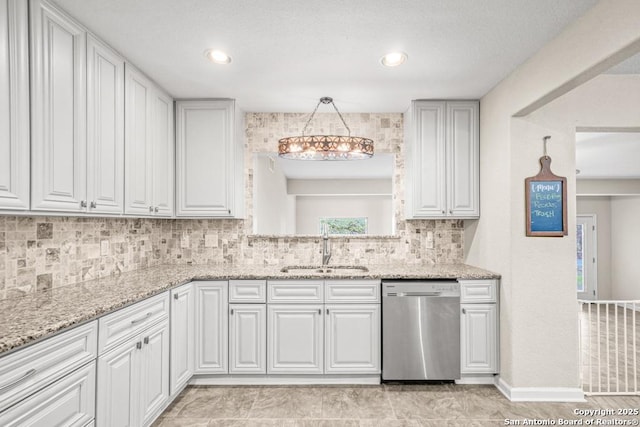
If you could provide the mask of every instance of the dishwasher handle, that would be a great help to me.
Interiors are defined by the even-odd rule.
[[[420,297],[424,296],[431,297],[435,297],[439,296],[443,293],[441,292],[389,292],[384,295],[385,296],[398,297]]]

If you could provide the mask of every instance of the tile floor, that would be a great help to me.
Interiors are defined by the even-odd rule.
[[[507,425],[506,419],[519,420],[522,425],[524,419],[535,420],[554,420],[556,425],[561,425],[559,419],[596,420],[626,419],[631,420],[640,418],[616,416],[589,417],[574,414],[574,409],[597,409],[640,408],[640,397],[589,397],[585,403],[521,403],[509,402],[494,386],[479,386],[444,384],[412,385],[387,384],[376,386],[239,386],[187,387],[156,422],[153,427],[188,426],[216,427],[221,426],[295,426],[310,427],[314,426],[359,427],[369,426],[454,427],[461,426],[478,427]]]

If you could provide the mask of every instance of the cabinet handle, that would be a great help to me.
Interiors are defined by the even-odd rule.
[[[174,299],[177,300],[179,299],[179,295],[177,294],[178,293],[174,294]]]
[[[326,314],[329,315],[329,310],[327,307],[326,312]]]
[[[141,349],[142,347],[142,341],[141,343],[140,341],[136,343],[136,349]]]
[[[449,210],[449,212],[452,216],[453,213],[453,210]]]
[[[322,314],[322,310],[320,309],[318,309],[318,314],[321,315]]]
[[[231,215],[231,211],[229,208],[228,213],[230,215]]]
[[[90,202],[90,208],[95,209],[97,207],[97,203],[95,201],[91,201],[93,202]]]
[[[230,314],[233,315],[234,314],[234,310],[232,307],[230,310]]]
[[[36,374],[37,370],[35,369],[31,369],[28,371],[23,375],[19,378],[1,387],[0,388],[0,392],[4,392],[14,387]]]
[[[153,212],[153,206],[149,206],[149,212]]]
[[[444,210],[442,210],[442,214],[446,214],[446,211]]]
[[[87,207],[87,203],[86,200],[82,200],[80,203],[80,207],[85,208]]]
[[[149,344],[149,337],[145,337],[144,340],[144,344]]]
[[[462,308],[462,313],[465,314],[466,314],[466,309],[464,308]]]
[[[154,209],[154,212],[157,213],[159,212],[159,207],[156,206]]]
[[[148,312],[145,316],[131,321],[131,325],[134,325],[138,323],[142,322],[146,320],[153,315],[152,314],[151,312]]]

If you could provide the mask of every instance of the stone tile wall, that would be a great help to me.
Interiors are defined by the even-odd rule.
[[[247,218],[243,220],[200,219],[196,220],[0,216],[0,299],[51,287],[57,287],[76,282],[165,263],[223,264],[230,263],[260,265],[321,263],[320,237],[306,236],[256,236],[252,234],[253,152],[276,152],[278,138],[300,134],[309,114],[279,113],[247,113],[246,118],[245,176]],[[403,129],[402,114],[343,114],[353,135],[369,137],[374,140],[376,152],[396,154],[394,178],[394,205],[397,235],[392,237],[332,238],[333,264],[376,264],[397,263],[410,264],[463,262],[463,222],[454,220],[430,220],[404,221],[404,184]],[[312,122],[308,133],[347,134],[336,114],[318,113]],[[426,249],[426,231],[434,231],[434,249]],[[101,255],[99,243],[106,239],[110,245],[108,255]]]

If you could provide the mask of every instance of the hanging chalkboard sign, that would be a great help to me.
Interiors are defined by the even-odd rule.
[[[551,158],[546,155],[540,158],[541,169],[537,176],[525,178],[526,216],[526,236],[560,237],[568,234],[567,221],[567,178],[554,175],[550,168]]]

